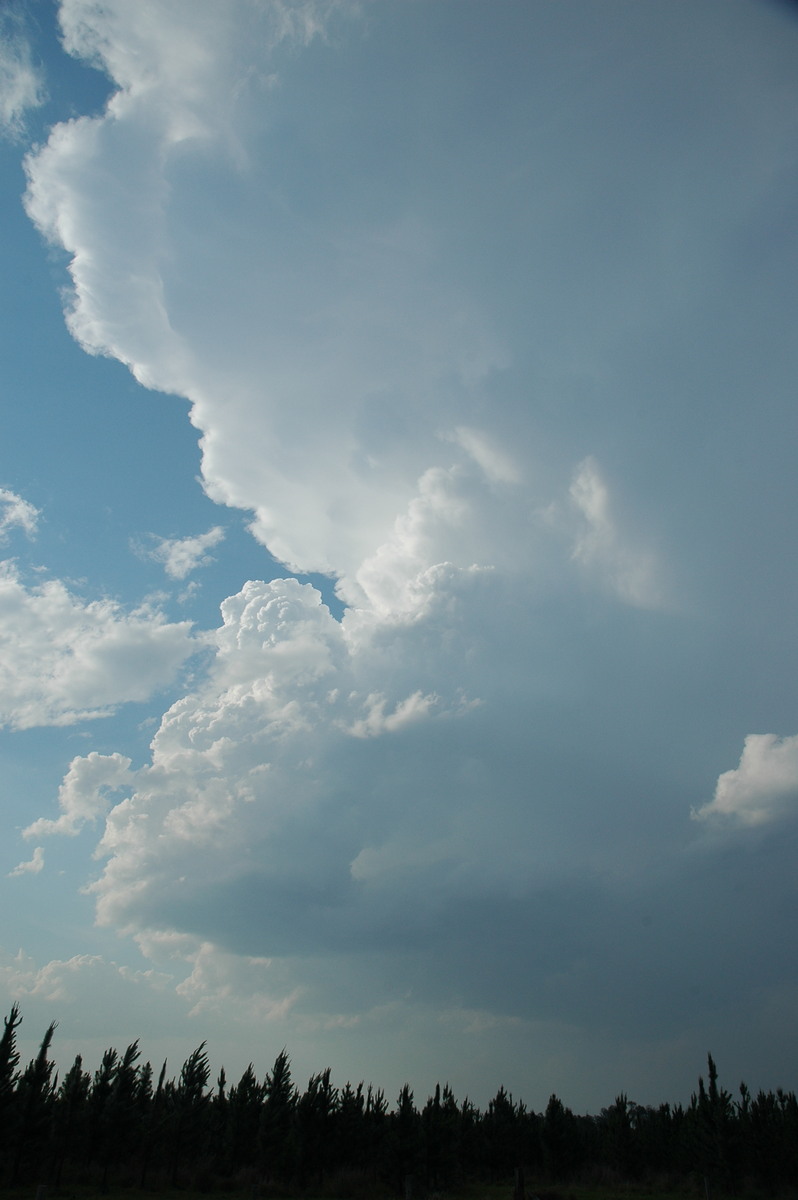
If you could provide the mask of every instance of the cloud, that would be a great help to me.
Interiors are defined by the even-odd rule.
[[[24,34],[24,22],[22,10],[9,3],[0,14],[0,130],[12,139],[19,139],[24,133],[26,111],[44,104],[45,90],[42,72],[33,64],[30,45]]]
[[[438,385],[451,393],[459,427],[482,378],[503,357],[497,339],[474,304],[438,280],[435,252],[424,229],[395,217],[363,232],[347,221],[313,245],[289,224],[241,132],[263,137],[264,75],[270,75],[269,52],[280,39],[301,43],[346,5],[299,5],[305,20],[285,21],[272,6],[177,6],[165,21],[160,6],[148,0],[131,13],[118,3],[99,11],[70,0],[61,10],[69,48],[100,58],[118,85],[106,118],[81,119],[54,128],[47,145],[28,158],[27,210],[43,234],[70,253],[73,293],[67,320],[75,337],[89,352],[110,354],[128,364],[143,384],[186,395],[193,403],[192,419],[202,431],[203,477],[213,499],[255,512],[252,530],[278,558],[301,570],[354,575],[364,556],[391,534],[394,521],[413,496],[419,479],[441,454],[440,423],[427,401]],[[261,233],[241,260],[241,250],[203,255],[202,283],[192,284],[185,256],[195,261],[196,186],[187,177],[208,167],[213,187],[231,188],[242,223],[254,218],[248,206],[263,187],[274,198],[260,218]],[[256,337],[219,316],[242,306],[261,314]],[[392,416],[398,391],[418,394],[406,414]],[[269,269],[267,261],[284,241],[283,261]],[[215,329],[204,330],[212,293]],[[494,467],[503,452],[498,444],[490,451]],[[243,289],[234,298],[229,289],[235,277]],[[176,33],[186,20],[192,32]]]
[[[66,959],[54,959],[39,967],[33,957],[20,950],[14,957],[0,951],[0,987],[11,998],[21,1004],[23,1016],[40,1010],[52,1017],[55,1005],[61,1014],[68,1013],[71,1037],[79,1036],[81,1029],[93,1038],[101,1028],[112,1029],[116,1037],[120,1028],[107,1020],[112,1011],[125,1013],[127,1021],[135,1021],[143,1002],[155,1020],[150,1027],[153,1033],[157,1032],[156,1011],[159,993],[174,993],[173,980],[168,974],[151,970],[136,970],[106,959],[100,954],[79,954]],[[129,1023],[120,1036],[129,1038],[134,1025]],[[103,997],[102,1006],[98,1005],[98,997]]]
[[[26,874],[38,874],[43,870],[44,864],[44,849],[40,846],[36,846],[31,860],[21,862],[9,873],[9,877],[15,877],[22,876]]]
[[[355,737],[375,737],[386,732],[393,732],[427,716],[433,706],[437,704],[438,698],[434,695],[423,695],[419,690],[404,700],[398,703],[392,712],[386,714],[386,698],[378,694],[371,694],[366,698],[365,705],[368,711],[366,716],[353,724],[350,731]]]
[[[656,607],[663,601],[656,580],[656,562],[650,553],[633,549],[621,538],[612,514],[609,492],[594,458],[588,458],[579,465],[570,488],[570,499],[582,518],[582,527],[577,535],[573,551],[573,558],[589,571],[594,573],[624,602],[641,607]]]
[[[180,539],[156,538],[157,545],[153,549],[142,551],[151,559],[164,565],[165,572],[172,578],[182,580],[191,572],[199,567],[208,565],[214,561],[208,551],[220,543],[225,538],[225,529],[221,526],[215,526],[204,534]]]
[[[7,541],[9,531],[15,528],[20,528],[29,538],[33,538],[36,534],[39,518],[42,513],[34,506],[9,489],[0,488],[0,543]]]
[[[224,623],[215,635],[216,655],[207,681],[166,713],[152,744],[152,763],[131,777],[126,759],[96,755],[74,760],[60,794],[61,818],[36,821],[25,833],[70,832],[107,808],[108,789],[127,784],[132,794],[109,809],[97,852],[109,859],[101,878],[93,886],[102,920],[127,927],[192,931],[175,920],[172,904],[192,908],[217,887],[249,887],[267,887],[272,869],[285,878],[274,896],[279,910],[300,883],[319,871],[312,888],[348,888],[350,863],[360,851],[357,813],[362,813],[367,828],[371,771],[355,787],[345,781],[368,743],[402,741],[415,730],[460,721],[469,710],[458,687],[435,695],[422,687],[408,689],[403,649],[420,635],[418,620],[395,630],[396,650],[358,627],[351,641],[347,623],[334,620],[315,589],[289,579],[250,584],[222,605]],[[299,851],[307,828],[319,827],[318,852]],[[375,656],[384,688],[381,695],[364,686],[374,674]],[[269,934],[248,949],[251,954],[269,954]],[[457,632],[451,629],[448,655],[458,657]],[[334,798],[350,789],[350,797],[339,813]],[[205,940],[220,942],[220,936],[207,929]],[[297,914],[300,927],[307,915]]]
[[[490,437],[481,431],[461,426],[454,430],[452,437],[474,460],[482,469],[487,478],[494,482],[519,483],[519,472],[510,457],[492,445]]]
[[[189,622],[170,623],[158,610],[144,607],[128,611],[111,599],[84,601],[70,592],[62,581],[54,579],[31,586],[25,582],[13,561],[0,564],[0,612],[2,616],[0,668],[0,722],[16,730],[45,725],[68,725],[80,720],[105,716],[121,703],[144,700],[174,680],[181,665],[196,649]]]
[[[72,832],[97,819],[100,868],[91,885],[101,923],[134,936],[153,957],[171,945],[186,971],[180,994],[200,1014],[239,994],[294,1027],[419,1021],[430,1045],[437,1014],[479,1014],[477,1022],[594,1030],[594,1045],[673,1040],[680,1029],[733,1029],[729,1005],[753,994],[743,961],[755,958],[767,986],[791,982],[774,919],[792,884],[784,856],[759,895],[760,865],[735,846],[735,878],[755,899],[740,907],[718,857],[690,858],[689,801],[731,728],[777,728],[774,712],[794,708],[783,656],[797,573],[788,555],[796,477],[783,434],[794,408],[792,185],[794,65],[747,5],[696,4],[687,54],[682,14],[625,3],[618,24],[588,13],[577,31],[564,6],[436,6],[273,5],[66,0],[61,9],[67,47],[102,64],[117,88],[105,114],[61,124],[28,160],[27,209],[40,231],[70,255],[69,329],[88,351],[116,356],[145,385],[186,396],[201,440],[203,485],[211,500],[246,511],[253,535],[291,569],[328,573],[347,612],[336,621],[315,589],[291,580],[249,581],[224,601],[207,671],[162,717],[147,764],[132,773],[123,754],[74,759],[60,793],[61,814],[32,823],[32,832]],[[33,688],[12,705],[16,724],[99,711],[175,670],[191,643],[186,629],[155,618],[15,584],[22,614],[55,605],[80,652],[84,615],[128,646],[141,634],[136,671],[76,670],[56,695],[48,672],[13,625],[11,686]],[[791,751],[777,743],[750,753],[718,794],[738,821],[785,804]],[[181,571],[197,542],[163,541],[164,562]]]
[[[129,773],[131,760],[119,754],[105,755],[92,752],[87,756],[73,759],[68,772],[59,789],[58,799],[61,815],[55,820],[40,818],[23,830],[23,836],[28,838],[59,834],[76,835],[86,823],[94,823],[100,818],[105,816],[111,804],[110,795],[122,788],[131,786],[134,776]]]
[[[139,1035],[142,1009],[147,1009],[147,1037],[156,1041],[166,1029],[175,1030],[185,1023],[185,1004],[175,998],[175,979],[169,972],[131,967],[96,953],[81,953],[65,958],[55,957],[41,964],[35,957],[22,949],[12,954],[0,947],[0,991],[9,1003],[18,1002],[23,1016],[20,1045],[23,1053],[34,1053],[44,1028],[55,1018],[58,1022],[58,1032],[53,1048],[55,1057],[63,1071],[69,1067],[76,1053],[81,1053],[86,1061],[92,1058],[98,1063],[109,1043],[121,1047]]]
[[[747,827],[768,825],[798,811],[798,736],[780,738],[774,734],[750,734],[746,738],[738,767],[723,773],[719,776],[712,800],[693,813],[694,817],[699,820]]]
[[[302,992],[299,988],[274,994],[274,983],[271,960],[227,953],[209,942],[202,942],[185,955],[191,966],[190,974],[176,987],[177,994],[189,1004],[189,1017],[195,1017],[210,1013],[225,1014],[226,1018],[255,1020],[270,1023],[284,1019],[290,1012]]]
[[[627,975],[635,958],[639,977],[618,1020],[628,1021],[633,1001],[651,1013],[656,982],[676,952],[678,933],[654,942],[628,912],[664,905],[658,888],[666,842],[640,848],[645,815],[636,804],[597,811],[593,796],[629,787],[629,772],[650,792],[653,769],[668,794],[668,746],[654,769],[627,710],[619,714],[615,735],[630,744],[623,781],[613,768],[581,770],[579,705],[552,712],[548,687],[532,715],[528,698],[536,651],[515,642],[507,653],[505,623],[492,621],[507,583],[500,572],[455,573],[437,578],[434,601],[400,621],[364,623],[355,610],[335,621],[314,588],[290,579],[251,583],[225,602],[208,676],[166,713],[152,742],[151,761],[133,773],[122,755],[75,758],[63,785],[58,819],[39,818],[25,834],[71,833],[88,820],[102,822],[96,850],[103,869],[89,886],[101,924],[129,933],[155,962],[173,950],[188,970],[179,992],[197,1013],[215,1013],[226,996],[239,998],[242,1013],[259,1008],[299,1029],[305,1020],[360,1019],[407,985],[417,1004],[465,1008],[527,1020],[553,1018],[559,1010],[584,1021],[587,998],[609,1027],[616,1019],[603,971],[608,956]],[[485,663],[499,659],[517,669],[489,682]],[[657,1011],[684,1011],[671,988]],[[623,845],[630,851],[625,875],[614,866]],[[481,646],[474,638],[476,609],[483,630]],[[485,970],[472,970],[475,945]]]

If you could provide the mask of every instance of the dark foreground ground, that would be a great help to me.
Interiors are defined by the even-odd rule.
[[[103,1190],[95,1186],[53,1188],[44,1186],[30,1187],[0,1188],[0,1200],[141,1200],[520,1200],[514,1182],[468,1185],[458,1189],[429,1192],[412,1190],[408,1199],[365,1179],[352,1178],[347,1186],[302,1191],[273,1189],[268,1187],[247,1187],[224,1191],[191,1188],[145,1189],[119,1187]],[[701,1179],[679,1184],[666,1180],[645,1185],[607,1182],[579,1183],[557,1186],[531,1180],[525,1182],[523,1200],[798,1200],[798,1192],[793,1189],[775,1191],[767,1195],[754,1185],[743,1182],[731,1192],[712,1191]]]

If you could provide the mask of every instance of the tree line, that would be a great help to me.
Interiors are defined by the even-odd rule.
[[[329,1068],[311,1076],[303,1092],[293,1082],[288,1054],[283,1049],[261,1081],[251,1063],[237,1082],[230,1085],[223,1069],[212,1086],[205,1042],[189,1055],[176,1078],[167,1078],[165,1062],[156,1079],[151,1063],[142,1061],[137,1040],[122,1052],[108,1048],[94,1074],[85,1070],[80,1054],[60,1081],[49,1055],[56,1024],[47,1028],[36,1056],[21,1071],[16,1036],[22,1016],[14,1004],[0,1036],[0,1184],[5,1185],[182,1187],[326,1193],[331,1196],[371,1195],[380,1191],[419,1196],[477,1181],[514,1181],[516,1197],[524,1197],[524,1181],[538,1189],[576,1181],[612,1184],[655,1181],[677,1187],[694,1182],[705,1196],[755,1189],[769,1195],[798,1188],[798,1102],[793,1091],[751,1093],[743,1082],[736,1097],[720,1086],[713,1057],[688,1105],[641,1106],[620,1095],[596,1116],[574,1114],[555,1094],[539,1114],[501,1088],[483,1111],[439,1084],[421,1107],[406,1084],[391,1108],[383,1090],[362,1083],[334,1086]]]

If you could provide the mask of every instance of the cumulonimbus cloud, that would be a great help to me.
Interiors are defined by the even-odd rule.
[[[767,306],[750,305],[750,270],[735,269],[740,245],[756,245],[795,141],[780,89],[753,52],[743,83],[736,40],[721,35],[717,4],[701,5],[695,36],[708,53],[685,52],[680,15],[628,5],[630,48],[611,88],[602,67],[618,50],[601,17],[577,34],[559,6],[528,7],[561,55],[515,58],[514,5],[478,19],[473,5],[446,9],[474,46],[498,37],[509,70],[499,89],[480,60],[422,42],[432,65],[401,56],[378,19],[362,37],[357,5],[63,0],[65,45],[104,67],[116,89],[105,114],[60,124],[28,159],[27,208],[38,229],[70,255],[69,328],[87,351],[115,356],[145,385],[187,396],[201,438],[203,483],[210,498],[249,513],[253,535],[293,570],[329,573],[347,612],[336,621],[315,589],[290,580],[246,583],[224,601],[208,672],[162,716],[149,762],[133,771],[122,754],[75,759],[63,786],[60,813],[30,828],[66,834],[97,818],[102,869],[92,886],[100,919],[154,947],[174,939],[192,970],[184,994],[199,1004],[220,962],[257,958],[257,977],[278,977],[283,1000],[313,980],[323,1009],[333,974],[317,966],[321,956],[345,958],[355,984],[340,1006],[380,1002],[408,976],[429,1001],[503,1014],[509,998],[526,1012],[599,1002],[603,956],[624,983],[632,1016],[658,1004],[657,963],[677,961],[690,918],[678,913],[658,947],[628,915],[664,904],[655,872],[673,868],[690,829],[678,764],[684,745],[700,756],[706,694],[689,694],[699,645],[722,674],[729,657],[669,615],[663,580],[679,555],[707,627],[732,612],[739,528],[727,560],[714,554],[741,482],[716,444],[719,426],[746,460],[752,345],[771,374],[765,432],[792,410],[794,370],[776,379]],[[22,649],[25,623],[54,606],[78,656],[56,656],[47,678],[18,649],[12,688],[32,670],[8,720],[65,720],[147,692],[190,653],[185,627],[77,603],[62,586],[18,591]],[[750,744],[711,805],[749,823],[781,805],[793,773],[790,741]],[[135,650],[136,672],[116,664],[111,688],[109,643]],[[351,105],[353,70],[385,103]],[[748,571],[745,582],[763,603],[769,573]],[[478,942],[489,968],[469,976],[470,950]],[[607,1021],[628,1019],[605,986]],[[712,702],[731,721],[731,687]],[[724,393],[723,420],[701,400]],[[738,310],[746,339],[724,332]],[[438,79],[460,80],[441,105]],[[661,365],[679,358],[675,388]]]

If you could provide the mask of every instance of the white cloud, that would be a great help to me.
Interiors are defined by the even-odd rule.
[[[125,1045],[145,1032],[141,1027],[141,1013],[147,1011],[147,1039],[158,1039],[166,1029],[185,1030],[186,1006],[175,993],[176,981],[173,974],[148,967],[143,969],[116,962],[99,953],[80,953],[65,957],[56,957],[41,964],[36,957],[22,949],[13,954],[0,947],[0,994],[5,1004],[18,1003],[23,1017],[19,1045],[23,1056],[35,1053],[42,1031],[54,1018],[59,1025],[52,1051],[62,1073],[70,1066],[76,1053],[80,1053],[87,1064],[93,1059],[98,1065],[102,1054],[109,1044]]]
[[[215,526],[204,534],[180,539],[156,538],[157,545],[152,549],[143,551],[147,557],[162,564],[167,574],[172,578],[182,580],[196,568],[208,565],[214,561],[208,551],[219,544],[225,538],[225,529],[221,526]]]
[[[159,611],[145,607],[128,611],[111,599],[84,601],[71,593],[60,579],[31,586],[25,583],[13,561],[0,564],[0,722],[18,730],[41,725],[68,725],[82,719],[106,715],[121,703],[145,699],[174,680],[182,663],[196,650],[189,622],[170,623]]]
[[[98,853],[109,859],[102,876],[93,886],[102,920],[140,931],[169,929],[171,903],[196,905],[199,893],[243,881],[252,870],[267,888],[270,869],[286,876],[287,891],[319,869],[315,886],[325,887],[325,878],[349,878],[349,864],[362,848],[346,829],[329,798],[342,788],[365,743],[391,743],[429,725],[457,723],[472,711],[458,687],[437,695],[422,687],[410,690],[404,650],[420,635],[438,641],[438,615],[433,609],[426,632],[417,620],[394,628],[395,649],[376,633],[372,638],[359,626],[354,641],[348,639],[347,624],[334,621],[315,589],[290,579],[250,584],[223,604],[224,623],[216,635],[216,657],[206,682],[167,711],[152,744],[152,764],[131,774],[127,757],[94,754],[73,760],[58,797],[62,814],[55,820],[40,818],[26,829],[26,837],[75,832],[87,822],[106,816]],[[296,858],[301,829],[321,829],[317,850]],[[369,809],[362,783],[355,785],[348,805],[354,812]],[[447,613],[449,645],[442,652],[456,660],[460,653],[456,629]],[[377,668],[384,687],[380,694],[364,687]],[[111,793],[118,788],[131,793],[110,807]]]
[[[40,511],[31,504],[9,489],[0,488],[0,543],[7,541],[9,531],[15,528],[19,528],[30,538],[35,536],[40,515]]]
[[[43,870],[44,864],[44,848],[38,845],[34,850],[31,860],[21,862],[9,873],[9,877],[15,877],[22,876],[26,874],[38,874]]]
[[[272,964],[270,959],[227,953],[211,943],[204,940],[185,955],[191,966],[190,974],[176,987],[177,994],[190,1005],[189,1017],[212,1014],[224,1015],[225,1019],[246,1019],[270,1023],[285,1019],[301,996],[301,989],[297,988],[275,995],[273,991]]]
[[[292,569],[335,575],[346,603],[404,617],[428,601],[431,571],[500,566],[538,577],[567,574],[567,548],[549,541],[532,513],[544,509],[562,485],[569,463],[547,464],[532,427],[528,399],[496,407],[492,382],[513,364],[496,320],[476,291],[470,293],[440,269],[444,231],[398,196],[360,220],[345,173],[328,219],[313,217],[312,234],[287,217],[289,179],[273,177],[268,149],[277,111],[292,95],[290,74],[273,90],[273,49],[282,39],[302,46],[341,14],[357,14],[358,6],[302,4],[289,9],[179,2],[165,13],[157,0],[97,7],[84,0],[66,0],[61,14],[68,48],[101,61],[118,86],[107,115],[55,127],[46,146],[28,159],[28,212],[42,232],[70,252],[74,288],[68,319],[74,336],[91,352],[110,354],[127,364],[144,384],[188,396],[201,437],[203,481],[212,499],[253,512],[252,533]],[[630,548],[609,512],[605,486],[589,458],[576,476],[571,495],[584,523],[574,554],[595,581],[626,603],[653,607],[659,600],[652,557]],[[203,556],[200,545],[183,539],[163,541],[154,553],[180,579]],[[215,214],[211,230],[197,212],[195,171],[200,171]],[[239,227],[251,230],[245,245],[233,232]]]
[[[79,954],[65,960],[53,959],[40,968],[31,956],[21,950],[14,956],[0,955],[0,978],[4,988],[14,999],[23,1000],[30,998],[55,1002],[72,1002],[82,997],[88,998],[95,991],[99,978],[107,987],[107,976],[114,977],[116,982],[127,979],[152,986],[155,973],[145,971],[133,972],[114,963],[109,963],[100,955]]]
[[[8,4],[0,15],[0,129],[10,138],[19,138],[24,131],[26,110],[38,107],[45,101],[45,91],[42,73],[32,63],[30,45],[24,36],[21,11]]]
[[[28,211],[43,234],[70,252],[74,295],[68,318],[72,332],[87,350],[120,358],[144,384],[189,396],[202,438],[204,481],[212,498],[256,513],[252,529],[277,557],[299,569],[354,575],[364,556],[391,535],[393,523],[413,497],[419,477],[436,465],[442,445],[440,423],[428,400],[438,387],[462,393],[457,428],[487,372],[502,360],[502,351],[478,307],[437,278],[436,252],[423,227],[402,218],[364,232],[348,222],[312,246],[287,228],[280,204],[249,213],[254,196],[275,196],[252,152],[266,132],[262,79],[271,72],[269,51],[280,37],[304,42],[344,5],[300,5],[290,10],[199,2],[164,9],[153,0],[102,7],[67,0],[62,13],[68,47],[99,56],[119,86],[106,118],[82,119],[54,128],[47,145],[29,159]],[[235,221],[259,220],[259,235],[243,247],[195,255],[195,186],[181,180],[184,165],[210,167],[213,187],[229,188],[246,209]],[[466,432],[470,454],[504,472],[501,448]],[[387,437],[383,419],[415,393],[410,408]],[[242,307],[255,319],[257,330],[227,320]],[[285,236],[279,263],[268,264]],[[214,330],[206,329],[211,296]]]
[[[368,714],[354,723],[349,731],[356,737],[375,737],[387,732],[393,732],[424,718],[438,702],[437,695],[423,695],[421,691],[417,691],[395,705],[393,711],[386,713],[387,702],[384,696],[377,694],[371,694],[366,698],[365,705]]]
[[[760,826],[769,824],[798,810],[798,735],[781,738],[774,734],[751,734],[746,737],[739,765],[719,776],[713,799],[693,813],[695,819],[726,822],[743,826]]]
[[[107,756],[92,751],[88,756],[74,758],[59,789],[58,800],[61,815],[55,819],[40,818],[23,830],[23,836],[29,838],[57,834],[76,835],[86,823],[94,823],[101,817],[105,816],[111,804],[111,794],[122,788],[131,788],[135,776],[129,772],[131,760],[117,753]]]

